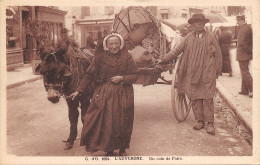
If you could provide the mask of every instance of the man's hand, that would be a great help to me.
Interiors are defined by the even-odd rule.
[[[164,61],[161,59],[159,59],[155,61],[155,64],[160,64]]]
[[[111,78],[111,81],[114,83],[118,83],[122,81],[123,81],[123,76],[115,76]]]
[[[69,94],[69,99],[70,97],[72,101],[73,100],[79,95],[79,91],[76,91],[70,95]]]

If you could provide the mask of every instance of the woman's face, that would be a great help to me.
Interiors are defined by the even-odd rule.
[[[115,36],[112,36],[108,38],[107,41],[107,47],[110,52],[114,54],[118,53],[118,52],[120,49],[121,44],[120,41],[119,37]]]

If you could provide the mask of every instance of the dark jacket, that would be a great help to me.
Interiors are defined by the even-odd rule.
[[[96,43],[95,45],[94,39],[90,36],[88,36],[87,39],[86,44],[86,48],[89,49],[95,49]]]
[[[251,60],[252,58],[252,31],[251,27],[247,24],[245,24],[240,27],[237,40],[238,40],[237,47],[237,61],[242,61]]]
[[[223,33],[219,35],[218,39],[220,46],[224,44],[226,44],[230,45],[231,43],[231,38],[232,38],[231,34],[227,32],[223,32]]]

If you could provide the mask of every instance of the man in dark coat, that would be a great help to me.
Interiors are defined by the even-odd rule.
[[[249,95],[249,97],[253,97],[253,89],[252,80],[253,82],[251,75],[250,75],[248,66],[249,64],[249,60],[252,60],[252,30],[250,26],[245,22],[245,16],[243,15],[241,16],[237,16],[236,19],[237,19],[237,23],[239,26],[239,31],[237,41],[238,41],[237,46],[237,60],[239,63],[241,73],[242,77],[242,84],[241,91],[238,93],[244,95]]]
[[[72,38],[68,36],[68,31],[70,31],[66,28],[62,28],[61,31],[61,37],[57,42],[55,46],[55,51],[56,49],[59,54],[63,54],[65,59],[68,60],[68,58],[66,54],[67,51],[69,46],[74,47],[72,48],[77,48],[78,46],[78,45],[73,38]]]
[[[68,36],[68,30],[67,28],[63,28],[62,30],[61,28],[61,37],[58,41],[55,47],[57,49],[67,49],[68,45],[71,45],[73,47],[78,47],[77,43],[72,38]]]
[[[86,48],[89,49],[95,49],[96,45],[94,40],[92,36],[94,34],[90,33],[89,34],[86,41]]]

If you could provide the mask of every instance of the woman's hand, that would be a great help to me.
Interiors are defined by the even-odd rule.
[[[157,59],[155,62],[155,64],[160,64],[164,61],[161,59]]]
[[[122,81],[123,81],[123,76],[115,76],[111,78],[111,81],[114,83],[118,83]]]
[[[69,94],[69,99],[70,97],[72,101],[73,100],[79,95],[79,91],[76,91],[70,95]]]

